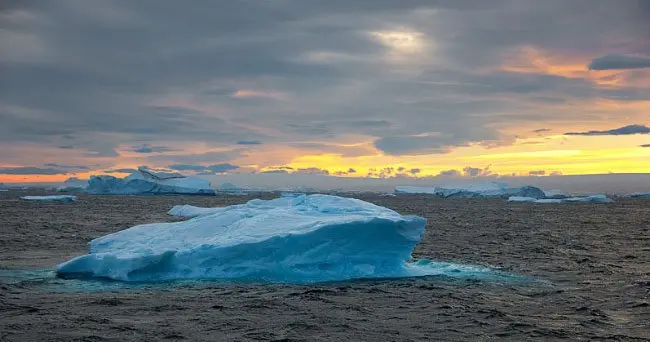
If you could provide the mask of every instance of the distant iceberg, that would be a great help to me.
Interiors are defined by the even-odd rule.
[[[593,196],[580,197],[558,198],[554,198],[538,199],[529,197],[513,196],[508,199],[508,201],[513,202],[526,202],[547,204],[568,203],[607,203],[611,203],[615,201],[611,199],[604,195],[591,195]]]
[[[57,274],[67,277],[102,277],[124,281],[159,281],[185,279],[221,279],[297,283],[307,283],[364,278],[398,277],[445,273],[447,268],[457,273],[457,268],[433,263],[428,269],[409,262],[413,248],[420,240],[425,230],[425,219],[415,216],[403,216],[392,210],[359,200],[325,195],[303,195],[296,197],[283,197],[267,201],[257,199],[241,205],[233,205],[183,222],[144,224],[90,241],[89,254],[75,258],[58,266]]]
[[[435,187],[428,187],[408,186],[396,186],[395,189],[395,194],[426,194],[437,195],[437,188]]]
[[[650,198],[650,192],[634,192],[636,193],[632,193],[620,196],[620,197],[625,198]]]
[[[196,195],[214,195],[215,191],[210,186],[210,182],[200,178],[184,176],[178,173],[158,172],[139,166],[138,171],[125,178],[119,178],[105,175],[97,176],[92,176],[88,182],[87,192],[93,194],[131,195],[144,194],[173,194]]]
[[[239,196],[244,196],[248,194],[248,193],[247,189],[238,187],[238,186],[232,183],[226,182],[228,183],[223,183],[219,188],[217,192],[220,194]]]
[[[433,187],[397,186],[395,190],[395,194],[430,194],[445,198],[507,198],[512,196],[540,198],[545,198],[544,192],[539,188],[531,186],[526,186],[514,188],[509,188],[507,183],[493,182],[486,182],[484,183],[474,183],[470,184]]]
[[[73,202],[77,200],[77,196],[61,195],[53,195],[51,196],[25,196],[21,197],[21,199],[31,201],[46,201],[67,202]]]
[[[83,191],[87,188],[88,184],[88,180],[76,178],[77,177],[71,177],[66,180],[62,185],[58,186],[55,190],[61,192]]]
[[[200,207],[189,205],[177,205],[168,211],[168,215],[179,217],[188,218],[192,218],[200,216],[209,214],[213,214],[224,210],[224,208],[208,208]]]
[[[572,197],[563,191],[558,189],[552,189],[550,190],[546,190],[544,191],[545,195],[545,198],[550,199],[563,199]]]
[[[539,199],[534,198],[530,197],[514,196],[512,196],[508,198],[508,201],[513,202],[535,202],[539,200]]]

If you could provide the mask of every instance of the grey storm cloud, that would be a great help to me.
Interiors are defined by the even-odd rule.
[[[301,168],[297,169],[294,173],[302,174],[319,175],[329,175],[329,171],[314,167],[310,167],[308,168]]]
[[[201,172],[205,172],[207,167],[206,166],[198,165],[197,165],[176,164],[172,165],[169,165],[169,168],[173,170],[182,171],[190,171]]]
[[[542,116],[551,120],[577,120],[583,114],[547,113],[533,98],[555,103],[574,98],[585,99],[650,100],[648,90],[630,87],[616,90],[595,88],[591,82],[557,76],[515,73],[498,70],[503,58],[522,46],[539,46],[547,50],[577,50],[602,55],[603,51],[592,51],[604,43],[594,31],[631,41],[645,41],[650,28],[647,9],[625,2],[601,0],[549,1],[476,0],[454,1],[439,0],[279,1],[193,1],[191,6],[175,0],[62,0],[54,2],[14,1],[0,7],[0,46],[12,46],[0,51],[0,142],[34,142],[86,151],[89,157],[116,158],[116,148],[124,142],[163,141],[165,145],[202,142],[212,148],[261,142],[287,145],[317,141],[336,141],[337,137],[355,134],[373,137],[377,148],[389,154],[443,153],[452,147],[503,139],[498,127],[515,123],[537,123]],[[393,61],[391,48],[370,33],[392,30],[412,30],[436,47],[421,61],[408,55]],[[229,153],[142,156],[155,165],[183,164],[196,165],[231,161],[244,152]],[[142,147],[139,153],[150,154],[169,152],[161,146]],[[342,151],[345,155],[356,155],[363,150]],[[260,97],[261,101],[247,101],[245,96]],[[421,135],[428,132],[443,132],[440,136]],[[503,98],[521,103],[515,107]],[[275,96],[283,101],[265,101]]]
[[[645,148],[650,148],[650,144],[644,144],[642,145],[639,146]]]
[[[136,169],[126,168],[122,168],[118,169],[114,169],[103,171],[106,173],[136,173],[137,171]]]
[[[650,68],[650,57],[633,56],[616,54],[613,54],[600,57],[593,60],[591,62],[587,67],[591,70],[608,70],[631,69]]]
[[[218,173],[222,173],[235,170],[239,168],[239,166],[230,164],[228,163],[221,163],[223,164],[218,164],[209,166],[207,169],[211,172]]]
[[[224,173],[230,171],[235,170],[239,168],[239,166],[226,163],[211,165],[207,166],[199,165],[195,165],[179,164],[169,165],[170,169],[178,171],[190,171],[199,172],[203,174],[207,174]]]
[[[148,144],[144,144],[140,146],[135,146],[132,148],[132,152],[140,153],[140,154],[161,153],[170,151],[174,151],[174,149],[164,146],[152,146]]]
[[[50,167],[54,168],[67,169],[88,170],[90,170],[90,167],[81,165],[62,165],[55,163],[48,163],[43,165],[46,167]]]
[[[638,125],[630,125],[614,129],[609,130],[601,131],[594,130],[585,132],[573,132],[565,133],[565,135],[572,135],[591,136],[614,135],[625,135],[646,134],[650,134],[650,127],[643,125]]]
[[[438,175],[438,176],[449,177],[457,177],[462,176],[462,172],[459,171],[454,169],[450,169],[452,170],[447,170],[441,171]]]
[[[166,163],[170,162],[174,164],[201,165],[201,163],[212,162],[218,163],[221,162],[225,162],[243,155],[244,154],[243,149],[238,149],[234,150],[190,154],[175,154],[171,155],[163,154],[151,156],[147,157],[148,161],[155,163]]]
[[[465,166],[462,171],[462,175],[468,177],[486,177],[492,175],[492,171],[491,171],[489,166],[484,168],[479,168],[477,167]]]
[[[279,170],[271,170],[263,171],[260,173],[267,174],[286,174],[290,173],[286,170],[281,170],[281,169]]]
[[[0,169],[0,174],[13,175],[53,175],[66,174],[68,171],[57,169],[49,168],[27,167],[5,167]]]
[[[531,132],[538,133],[544,133],[552,131],[550,130],[552,129],[544,128],[539,128],[541,129],[536,129]]]
[[[237,145],[261,145],[262,143],[261,141],[255,140],[241,140],[237,142]]]

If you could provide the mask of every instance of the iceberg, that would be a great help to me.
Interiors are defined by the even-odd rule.
[[[63,184],[55,189],[56,191],[63,192],[77,191],[81,191],[85,190],[88,185],[88,180],[80,179],[75,177],[71,177],[66,180]]]
[[[31,201],[47,201],[68,202],[73,202],[77,200],[77,196],[63,195],[52,195],[50,196],[25,196],[21,197],[21,199]]]
[[[223,184],[219,187],[218,192],[221,194],[231,195],[238,196],[243,196],[247,195],[247,193],[246,189],[240,188],[234,184],[228,182]]]
[[[531,186],[526,186],[514,188],[509,188],[507,183],[493,182],[488,182],[484,183],[477,183],[462,185],[432,187],[396,186],[395,194],[430,194],[445,198],[507,198],[513,196],[523,197],[544,198],[545,194],[541,189]]]
[[[225,210],[225,208],[210,208],[198,207],[190,205],[177,205],[168,211],[168,215],[175,216],[175,217],[192,218],[200,216],[209,214],[213,214]]]
[[[594,195],[583,197],[572,197],[564,199],[562,200],[565,202],[574,202],[595,203],[612,203],[615,201],[602,194],[598,194],[600,195]]]
[[[591,195],[593,196],[580,197],[558,198],[547,198],[539,199],[528,197],[513,196],[508,199],[508,201],[513,202],[525,202],[545,204],[572,203],[612,203],[615,201],[604,195]]]
[[[439,267],[426,272],[409,262],[412,250],[424,234],[426,219],[415,216],[403,216],[392,210],[356,199],[317,194],[294,197],[283,197],[267,201],[256,199],[243,204],[230,206],[180,222],[138,225],[91,241],[88,254],[70,260],[57,266],[57,275],[64,277],[100,277],[129,282],[144,282],[189,279],[215,279],[297,283],[308,283],[366,278],[402,277],[444,272]]]
[[[650,192],[634,192],[636,193],[632,193],[620,196],[623,198],[650,198]]]
[[[437,195],[437,188],[433,187],[428,187],[408,186],[396,186],[395,189],[395,194],[426,194]]]
[[[572,197],[563,191],[558,189],[553,189],[549,190],[544,190],[545,198],[550,199],[563,199]]]
[[[508,198],[509,203],[510,202],[536,202],[538,199],[530,197],[514,196],[512,196]]]
[[[103,175],[97,176],[92,176],[88,182],[87,192],[93,194],[135,195],[140,194],[173,194],[196,195],[215,195],[215,191],[210,186],[210,182],[200,178],[183,176],[177,173],[157,172],[143,167],[139,167],[137,172],[130,175],[123,179],[112,176]]]

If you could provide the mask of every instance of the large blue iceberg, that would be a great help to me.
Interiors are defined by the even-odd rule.
[[[302,283],[345,280],[360,278],[379,278],[424,275],[422,269],[409,262],[412,252],[425,230],[425,219],[415,216],[403,216],[392,210],[356,199],[324,195],[301,195],[296,197],[283,197],[268,201],[252,200],[245,204],[197,212],[193,207],[177,207],[178,211],[169,213],[195,217],[182,222],[139,225],[113,234],[107,235],[91,241],[89,254],[75,258],[58,266],[57,274],[69,277],[102,277],[124,281],[161,281],[187,279],[218,279]]]
[[[91,176],[88,182],[87,192],[93,194],[131,195],[150,194],[172,194],[195,195],[215,195],[215,191],[210,186],[210,182],[201,178],[183,176],[177,173],[159,172],[143,167],[139,167],[137,171],[123,179],[107,175]]]

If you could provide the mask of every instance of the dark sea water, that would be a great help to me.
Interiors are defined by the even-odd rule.
[[[419,267],[430,267],[437,275],[412,278],[350,281],[303,285],[274,284],[246,281],[227,282],[211,280],[139,284],[93,279],[61,279],[54,274],[56,264],[86,252],[88,240],[137,224],[175,220],[164,213],[175,204],[214,206],[245,202],[245,197],[193,197],[81,196],[76,204],[31,203],[17,200],[18,193],[0,193],[0,341],[132,341],[175,340],[202,341],[393,341],[572,340],[644,341],[650,339],[650,200],[621,200],[613,204],[586,204],[552,205],[515,204],[497,200],[443,200],[418,196],[361,198],[406,213],[428,218],[427,232],[413,255],[433,262],[420,261]]]

